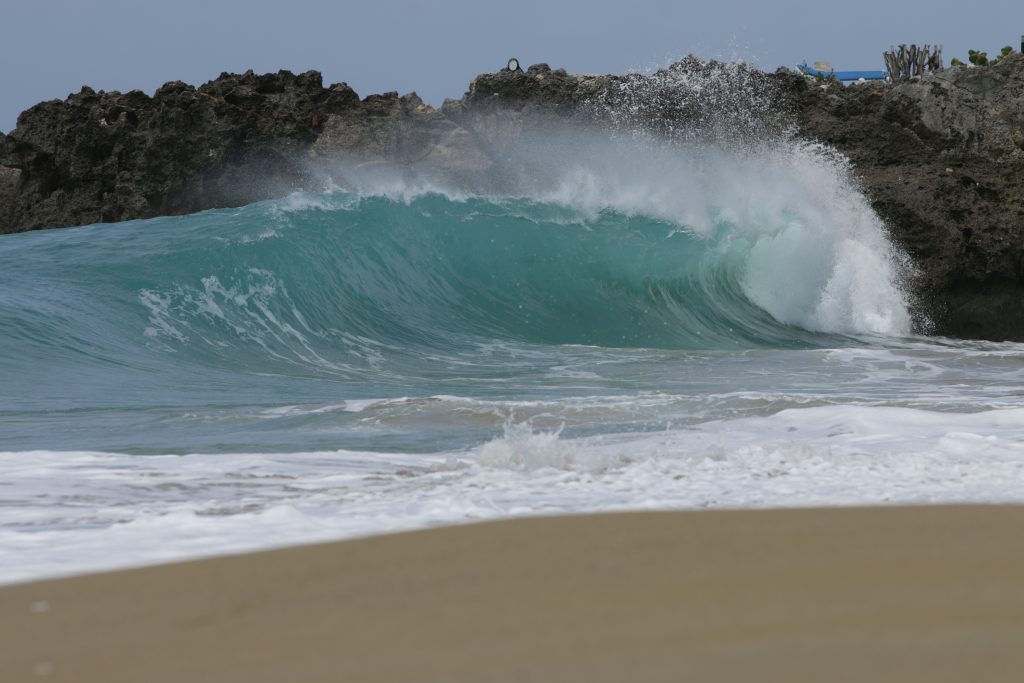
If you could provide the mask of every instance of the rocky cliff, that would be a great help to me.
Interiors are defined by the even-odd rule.
[[[41,103],[20,115],[16,129],[0,139],[0,233],[121,220],[243,204],[347,177],[336,164],[345,159],[351,183],[383,170],[492,192],[506,186],[509,174],[539,177],[517,153],[535,132],[566,122],[644,131],[651,135],[684,140],[696,136],[725,145],[783,135],[788,130],[835,147],[850,159],[867,197],[916,266],[915,291],[936,332],[953,336],[1024,340],[1024,58],[1013,54],[995,66],[978,69],[959,67],[898,85],[818,83],[784,70],[769,75],[746,67],[687,59],[653,75],[596,76],[571,74],[539,64],[524,72],[501,71],[476,77],[464,97],[435,110],[413,95],[390,93],[360,98],[345,83],[324,87],[318,72],[225,75],[198,88],[170,82],[154,93],[97,93],[87,87],[63,100]]]
[[[939,333],[957,337],[1024,340],[1024,57],[1015,53],[989,68],[954,67],[916,81],[887,86],[819,86],[795,77],[786,78],[795,101],[801,134],[830,144],[849,157],[876,212],[885,220],[894,239],[908,251],[918,268],[916,288]]]

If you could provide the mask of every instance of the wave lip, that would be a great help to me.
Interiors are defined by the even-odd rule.
[[[296,258],[317,251],[307,263],[288,263],[290,272],[318,278],[338,295],[332,306],[359,313],[347,323],[365,337],[400,342],[448,343],[455,337],[471,336],[546,343],[683,348],[733,348],[822,342],[820,334],[904,336],[912,331],[908,303],[899,282],[907,267],[863,197],[857,192],[842,161],[813,145],[770,146],[744,152],[652,147],[637,141],[599,141],[581,132],[584,157],[561,163],[537,152],[550,180],[543,189],[522,186],[525,196],[468,196],[457,190],[381,176],[360,194],[297,195],[256,208],[273,216],[274,249],[295,250]],[[260,288],[251,281],[232,290]],[[267,266],[258,273],[283,275]]]

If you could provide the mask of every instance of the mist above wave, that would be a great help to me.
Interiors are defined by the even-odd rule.
[[[746,296],[780,322],[823,333],[909,335],[913,326],[904,283],[910,276],[909,260],[892,245],[881,222],[859,190],[846,160],[825,147],[786,137],[734,146],[672,141],[644,135],[620,135],[576,125],[544,126],[520,138],[507,166],[481,187],[387,165],[336,164],[331,182],[364,196],[381,196],[407,203],[428,194],[440,194],[455,202],[474,196],[513,197],[568,208],[574,213],[561,219],[586,223],[608,212],[628,217],[652,217],[705,242],[707,248],[725,252],[736,246],[746,261],[741,279]]]
[[[475,83],[463,103],[445,113],[458,126],[424,137],[412,130],[379,132],[379,154],[367,156],[365,139],[358,155],[330,145],[331,131],[326,132],[316,168],[328,186],[365,196],[382,196],[407,202],[424,194],[438,193],[458,202],[472,196],[525,198],[535,203],[562,206],[576,213],[567,221],[595,221],[602,212],[660,220],[706,243],[708,249],[729,252],[744,261],[739,279],[746,297],[781,323],[829,333],[904,336],[914,328],[904,284],[912,275],[908,259],[893,247],[880,220],[859,190],[848,161],[832,149],[797,139],[786,100],[771,77],[742,63],[706,62],[690,57],[649,75],[634,74],[613,78],[564,75],[533,66],[524,76],[523,92],[542,91],[547,78],[563,79],[552,91],[571,97],[563,104],[556,95],[510,102],[504,95],[485,96],[488,85]]]

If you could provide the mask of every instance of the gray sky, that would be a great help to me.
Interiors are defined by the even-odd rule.
[[[0,130],[12,130],[18,113],[40,100],[63,98],[86,83],[99,91],[141,89],[150,93],[167,80],[182,80],[198,85],[225,71],[320,70],[326,83],[346,81],[362,96],[387,90],[416,91],[427,101],[437,105],[446,97],[460,97],[474,74],[499,69],[511,55],[526,65],[542,61],[571,71],[612,73],[660,66],[691,52],[703,57],[742,58],[769,70],[804,60],[828,59],[837,68],[882,68],[881,52],[896,42],[943,43],[945,60],[974,48],[994,53],[1006,43],[1018,48],[1024,28],[1024,2],[1018,0],[957,1],[937,0],[864,0],[854,3],[796,0],[704,0],[700,2],[656,0],[510,0],[502,4],[483,0],[436,0],[430,3],[407,0],[275,0],[0,0]]]

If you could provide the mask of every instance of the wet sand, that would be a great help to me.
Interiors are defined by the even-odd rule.
[[[1024,673],[1024,507],[924,507],[641,513],[515,520],[439,529],[26,584],[0,588],[0,681],[165,682],[408,681],[412,682],[851,681],[1018,681]]]

